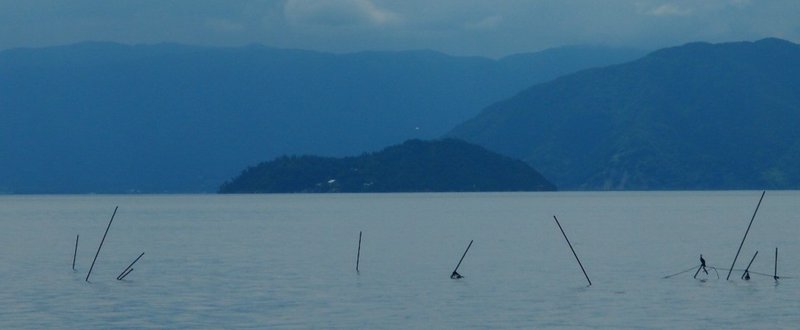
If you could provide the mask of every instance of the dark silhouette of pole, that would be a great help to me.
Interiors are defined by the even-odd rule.
[[[762,194],[760,198],[756,208],[748,226],[743,238],[738,249],[735,257],[727,275],[726,280],[729,280],[731,274],[740,253],[742,247],[748,234],[756,215],[765,194],[765,191],[762,191]]]
[[[473,242],[473,240],[471,240],[467,248],[466,249],[457,265],[451,275],[451,279],[456,279],[464,277],[460,275],[457,271],[464,258],[471,246]]]
[[[758,251],[756,251],[754,255],[751,259],[751,260],[748,264],[748,265],[745,270],[741,277],[742,279],[746,278],[744,277],[749,274],[749,269],[752,264],[758,253]]]
[[[87,283],[90,276],[100,251],[102,247],[107,234],[118,208],[118,206],[116,206],[114,211],[109,222],[97,251],[92,263],[90,267],[90,269],[85,280]]]
[[[362,231],[360,231],[359,234],[358,250],[357,255],[357,259],[356,268],[357,274],[359,271],[360,253],[362,237]]]
[[[773,279],[777,281],[779,278],[777,275],[777,267],[778,253],[778,249],[776,246],[775,253],[774,271]]]
[[[131,268],[118,279],[121,280],[122,280],[134,270],[135,269]]]
[[[592,284],[584,268],[569,240],[558,220],[556,216],[554,215],[553,217],[569,246],[579,265],[589,284],[590,287]]]
[[[146,253],[142,252],[135,260],[118,275],[117,280],[121,280],[129,269]]]
[[[79,233],[76,238],[76,240],[74,252],[72,266],[73,272],[75,269],[75,264],[76,260],[77,250],[79,239]]]
[[[703,267],[703,265],[702,265],[698,267],[696,272],[693,276],[693,278],[697,278],[696,277],[699,273],[700,271]],[[706,270],[706,274],[708,274],[707,272]]]

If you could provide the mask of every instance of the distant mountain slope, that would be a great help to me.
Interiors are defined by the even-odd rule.
[[[554,186],[524,162],[499,155],[478,146],[454,139],[432,141],[410,140],[400,145],[392,146],[378,152],[338,159],[313,156],[290,157],[286,156],[249,168],[233,180],[222,185],[220,193],[285,193],[308,192],[449,192],[482,191],[548,191],[555,190]]]
[[[449,135],[465,139],[510,156],[526,160],[562,189],[701,189],[800,188],[800,46],[780,39],[766,39],[761,41],[717,44],[697,43],[656,51],[637,61],[614,66],[583,71],[532,87],[514,97],[488,107],[478,116],[457,127]]]
[[[218,184],[247,165],[283,154],[313,154],[339,156],[373,150],[408,139],[438,137],[455,125],[477,114],[483,106],[507,97],[532,84],[587,67],[622,62],[642,55],[636,51],[600,48],[565,48],[495,60],[475,57],[455,57],[429,51],[369,52],[341,55],[253,46],[237,48],[196,47],[172,44],[132,46],[108,43],[85,43],[68,46],[0,51],[0,192],[34,193],[181,192],[215,191]]]

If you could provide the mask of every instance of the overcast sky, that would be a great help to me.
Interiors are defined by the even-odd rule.
[[[431,49],[455,55],[478,55],[496,57],[523,52],[531,52],[557,46],[583,44],[636,47],[646,49],[677,45],[693,41],[737,41],[776,37],[800,43],[800,0],[470,0],[189,0],[179,1],[157,0],[0,0],[0,49],[57,45],[86,41],[113,41],[131,44],[169,42],[204,45],[234,46],[255,43],[278,47],[340,52],[375,50]]]

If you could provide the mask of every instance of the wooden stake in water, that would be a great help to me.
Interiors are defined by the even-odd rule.
[[[357,274],[359,271],[360,253],[362,237],[362,233],[360,230],[359,235],[358,250],[357,255],[357,259],[356,268]]]
[[[77,250],[79,239],[79,233],[76,238],[75,248],[74,251],[72,267],[73,271],[75,270],[75,264],[76,260]]]
[[[135,260],[118,275],[117,280],[122,280],[123,277],[127,275],[128,270],[146,253],[142,252]]]
[[[85,280],[87,283],[90,276],[100,251],[102,247],[107,234],[118,208],[118,206],[116,206],[114,211],[107,227],[97,251],[92,263],[90,267],[90,269]]]
[[[457,272],[457,271],[464,258],[471,246],[473,242],[473,240],[471,240],[468,246],[462,256],[460,260],[452,273],[450,277],[452,279],[459,279],[464,277]]]
[[[133,268],[130,268],[127,272],[120,276],[119,280],[122,280],[134,270]]]
[[[752,264],[758,253],[758,251],[757,250],[749,263],[741,277],[741,279],[745,279],[745,278],[747,275],[749,280],[749,269]]]
[[[748,226],[743,238],[738,249],[735,257],[727,275],[726,280],[729,280],[732,271],[734,267],[739,254],[751,227],[761,203],[764,197],[765,193],[765,191],[763,191],[756,208]]]
[[[778,249],[776,246],[775,253],[774,271],[774,275],[773,277],[776,282],[779,278],[777,275],[777,267],[778,253]]]
[[[556,216],[554,214],[554,219],[568,244],[579,265],[589,284],[590,287],[592,284],[584,268],[569,240],[558,220]]]

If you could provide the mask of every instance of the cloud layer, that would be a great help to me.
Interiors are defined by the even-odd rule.
[[[339,0],[335,1],[321,0],[287,0],[284,6],[284,14],[288,22],[295,26],[300,25],[315,25],[328,27],[347,26],[357,26],[361,25],[376,26],[390,24],[398,21],[398,15],[392,12],[378,8],[375,4],[368,0]]]
[[[0,48],[48,46],[89,40],[116,41],[126,43],[176,42],[207,45],[237,45],[258,43],[272,46],[342,52],[368,50],[431,49],[462,55],[500,56],[570,44],[601,44],[647,48],[663,47],[694,41],[718,41],[751,40],[773,36],[800,42],[800,0],[751,1],[747,0],[513,0],[495,1],[473,0],[275,0],[271,1],[239,0],[232,1],[204,0],[185,1],[131,0],[110,1],[82,0],[61,1],[53,0],[0,1]]]

